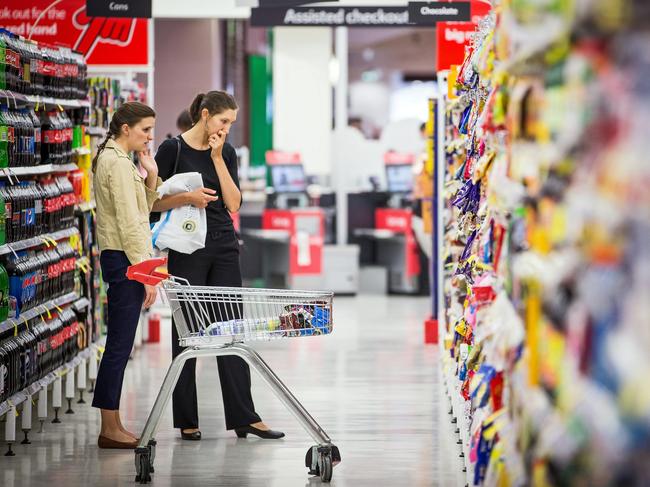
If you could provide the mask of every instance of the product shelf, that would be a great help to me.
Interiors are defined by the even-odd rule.
[[[77,293],[73,292],[46,302],[22,313],[19,318],[11,318],[1,323],[0,324],[0,334],[12,329],[13,329],[25,321],[28,321],[39,316],[50,312],[58,307],[62,307],[75,302],[80,299]]]
[[[78,169],[78,168],[77,164],[73,163],[68,163],[70,164],[59,165],[61,166],[53,165],[52,170],[53,173],[58,173],[74,171]]]
[[[101,127],[96,127],[90,126],[85,128],[85,130],[88,135],[95,136],[103,137],[106,135],[107,131],[105,128]]]
[[[83,297],[79,299],[73,303],[73,307],[78,311],[80,311],[90,306],[91,302],[88,298]]]
[[[73,148],[73,153],[76,155],[91,155],[92,153],[91,149],[88,147],[82,147],[74,149]]]
[[[90,202],[85,202],[79,203],[76,207],[77,211],[85,212],[92,211],[96,209],[96,204],[94,200]]]
[[[0,255],[5,255],[14,252],[28,249],[44,245],[48,240],[52,240],[56,241],[71,237],[72,236],[79,233],[78,227],[71,227],[56,232],[43,234],[36,237],[7,244],[0,246]]]
[[[446,392],[453,416],[456,420],[456,425],[459,431],[458,435],[461,442],[460,449],[460,453],[462,453],[462,459],[466,474],[466,481],[467,485],[473,485],[474,470],[473,465],[470,461],[470,441],[469,441],[471,422],[467,419],[468,406],[462,398],[460,394],[460,388],[461,384],[458,379],[453,373],[451,365],[448,363],[444,365],[443,378],[446,388]]]
[[[12,105],[17,108],[29,106],[43,106],[54,109],[60,107],[66,109],[85,108],[90,107],[90,102],[86,99],[66,99],[26,95],[7,90],[0,90],[0,97],[10,108]]]
[[[88,359],[101,352],[103,339],[98,343],[92,343],[85,349],[81,351],[70,361],[51,372],[41,379],[35,382],[22,391],[15,394],[12,397],[0,404],[0,416],[6,414],[11,408],[19,405],[42,390],[46,388],[58,378],[62,377],[76,369],[83,361]]]
[[[70,164],[58,165],[49,164],[27,167],[16,167],[0,168],[0,177],[28,176],[37,175],[41,175],[53,173],[59,173],[73,171],[78,169],[77,165],[73,163],[68,163]]]
[[[84,108],[90,107],[90,102],[87,100],[61,99],[48,97],[31,96],[27,95],[26,97],[29,104],[35,106],[40,104],[44,104],[48,108],[56,108],[60,107],[65,108]]]

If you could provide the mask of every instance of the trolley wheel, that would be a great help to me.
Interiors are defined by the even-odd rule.
[[[314,445],[314,447],[309,448],[306,454],[305,461],[305,465],[309,470],[309,475],[319,476],[320,474],[318,463],[317,461],[313,461],[319,457],[317,457],[318,447]]]
[[[154,467],[154,463],[156,452],[156,447],[157,443],[155,439],[151,439],[148,444],[149,455],[150,459],[150,473],[154,473],[155,472]]]
[[[334,466],[341,462],[341,456],[338,447],[334,445],[328,445],[324,446],[313,446],[307,451],[305,459],[305,465],[309,470],[309,475],[320,476],[322,481],[329,482],[332,476]]]
[[[319,453],[319,462],[318,460],[321,481],[328,483],[332,480],[333,468],[332,457],[331,452]]]
[[[135,481],[141,484],[145,484],[151,481],[151,461],[149,452],[148,448],[141,448],[136,449],[135,458],[136,474]]]

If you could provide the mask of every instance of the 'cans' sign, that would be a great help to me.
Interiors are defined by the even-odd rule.
[[[152,0],[86,0],[86,7],[88,15],[95,17],[114,17],[137,18],[152,18]]]

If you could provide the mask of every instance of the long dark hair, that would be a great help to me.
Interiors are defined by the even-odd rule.
[[[146,104],[135,102],[127,102],[121,105],[114,113],[112,117],[106,137],[103,142],[99,144],[97,152],[92,162],[92,171],[95,172],[99,156],[104,150],[107,143],[111,138],[116,138],[121,134],[121,126],[125,124],[132,128],[143,119],[149,117],[155,117],[156,115],[154,110]]]
[[[213,116],[222,113],[228,109],[235,110],[239,108],[233,96],[225,92],[216,90],[199,94],[196,96],[189,109],[190,115],[193,123],[196,123],[200,119],[202,110],[207,109],[210,115]]]

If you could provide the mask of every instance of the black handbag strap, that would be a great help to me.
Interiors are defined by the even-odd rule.
[[[170,177],[175,175],[177,172],[179,161],[181,149],[181,142],[180,135],[178,135],[177,137],[176,135],[177,148],[175,161],[173,169],[173,171]]]
[[[173,168],[173,172],[171,173],[169,177],[174,176],[177,172],[178,168],[181,149],[181,142],[180,135],[175,137],[177,144],[176,156],[175,161]],[[155,223],[159,221],[161,212],[154,212],[152,211],[149,216],[150,223]]]

